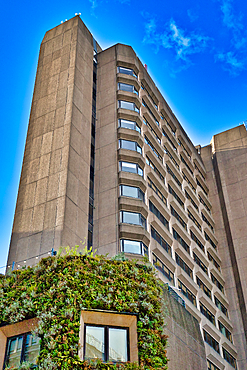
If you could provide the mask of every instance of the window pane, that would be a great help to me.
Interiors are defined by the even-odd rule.
[[[122,67],[118,67],[119,69],[119,73],[125,73],[123,74],[133,75],[133,73],[132,69]]]
[[[124,162],[122,162],[122,171],[128,172],[135,173],[137,172],[137,168],[136,164],[132,163]]]
[[[87,359],[91,359],[98,358],[103,360],[104,361],[105,360],[104,351],[105,351],[104,346],[104,327],[86,326],[86,340],[85,347],[86,345],[85,352],[85,358]]]
[[[136,150],[136,142],[132,141],[124,140],[119,140],[120,144],[120,146],[122,149],[135,150]]]
[[[129,84],[121,83],[119,83],[119,89],[125,91],[129,92],[133,92],[134,90],[134,86]]]
[[[7,358],[6,365],[8,365],[10,367],[17,367],[20,365],[21,355],[23,340],[23,336],[18,336],[20,337],[17,337],[9,339],[8,343]]]
[[[138,188],[130,186],[122,185],[121,188],[121,195],[124,196],[132,197],[134,198],[138,198]]]
[[[135,130],[136,123],[133,121],[126,120],[122,119],[119,120],[120,127],[126,128],[130,129]]]
[[[109,328],[109,360],[112,361],[122,362],[126,362],[128,361],[127,354],[127,329],[121,329]]]
[[[31,334],[28,334],[26,338],[25,354],[24,359],[25,357],[25,361],[28,361],[32,363],[36,363],[37,358],[39,354],[40,348],[40,343],[39,345],[40,339],[40,338],[32,336]]]
[[[140,214],[138,213],[126,212],[122,212],[122,222],[125,223],[140,225]]]
[[[135,110],[135,104],[131,102],[123,101],[119,101],[119,104],[120,108],[128,109],[131,110]]]
[[[142,242],[137,241],[125,240],[121,240],[122,244],[122,251],[126,253],[129,253],[142,254],[141,243]]]

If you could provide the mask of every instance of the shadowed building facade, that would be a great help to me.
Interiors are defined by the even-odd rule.
[[[199,321],[210,370],[238,368],[244,370],[246,365],[245,340],[243,320],[245,312],[246,262],[241,256],[245,233],[236,236],[236,247],[234,231],[230,242],[228,230],[231,219],[227,221],[222,206],[226,209],[229,202],[222,203],[226,189],[214,181],[216,171],[212,153],[217,153],[219,162],[224,154],[213,144],[199,151],[192,143],[132,48],[119,43],[103,51],[78,16],[45,33],[41,46],[28,132],[12,235],[8,261],[8,267],[34,263],[45,254],[62,246],[73,246],[86,238],[88,244],[102,254],[115,255],[122,251],[130,258],[141,258],[145,254],[157,269],[159,278],[169,285],[179,295],[190,314]],[[186,334],[180,334],[181,341],[190,345],[189,328],[184,324]],[[172,341],[178,345],[175,338],[179,325],[179,320],[170,323],[173,331]],[[170,370],[181,368],[182,364],[170,361]],[[230,163],[225,162],[217,168],[219,173]],[[197,362],[187,368],[199,370]],[[206,369],[206,364],[202,361],[199,369]],[[241,222],[245,223],[243,211]],[[247,131],[242,127],[242,136]],[[236,155],[231,152],[233,162]]]

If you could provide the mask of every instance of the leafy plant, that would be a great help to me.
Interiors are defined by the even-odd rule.
[[[164,308],[162,300],[162,289],[155,276],[152,266],[138,263],[139,262],[126,260],[120,256],[111,260],[101,256],[97,256],[91,249],[84,248],[83,254],[78,253],[78,245],[71,250],[67,248],[64,257],[60,254],[43,259],[36,267],[13,271],[10,275],[0,276],[0,324],[5,325],[34,317],[38,317],[38,325],[33,333],[41,338],[41,348],[38,363],[40,370],[58,369],[65,370],[93,369],[110,370],[122,369],[133,370],[141,370],[167,369],[167,360],[166,352],[167,336],[163,335],[164,321]],[[139,364],[127,363],[103,363],[99,361],[82,361],[78,356],[79,343],[80,315],[81,311],[95,309],[134,313],[138,315],[137,327],[138,341]],[[29,369],[27,364],[23,363],[19,369]]]

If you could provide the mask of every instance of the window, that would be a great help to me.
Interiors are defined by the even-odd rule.
[[[215,317],[200,301],[200,310],[203,315],[214,325],[216,326],[215,321]]]
[[[137,76],[132,69],[119,66],[117,69],[117,72],[120,73],[130,75],[135,77],[136,79],[137,77]]]
[[[171,206],[170,205],[171,213],[179,222],[186,231],[187,231],[187,224],[185,222],[175,209]]]
[[[216,245],[208,235],[206,232],[204,232],[205,236],[205,238],[208,242],[209,240],[209,242],[215,250],[217,250],[217,246]]]
[[[189,299],[194,306],[197,307],[196,302],[196,298],[194,294],[178,279],[178,287],[181,291],[182,294]]]
[[[219,321],[218,320],[219,329],[222,334],[231,342],[232,342],[232,336],[230,331]]]
[[[192,280],[193,278],[193,273],[189,266],[185,263],[181,257],[175,252],[176,263],[189,275]]]
[[[214,229],[210,222],[208,220],[202,212],[201,211],[201,215],[204,222],[207,222],[205,223],[209,226],[213,233],[214,233]]]
[[[203,245],[193,232],[190,230],[191,237],[193,241],[197,244],[202,251],[205,252],[204,246]]]
[[[182,184],[181,183],[178,179],[174,173],[166,163],[166,167],[168,174],[170,174],[173,178],[177,184],[178,186],[182,188]]]
[[[211,214],[211,210],[210,209],[206,203],[200,195],[198,195],[199,197],[200,202],[201,202],[210,214]]]
[[[223,286],[213,274],[211,272],[211,278],[212,282],[216,285],[221,292],[224,293],[224,288]]]
[[[148,248],[145,244],[140,241],[136,241],[130,240],[121,239],[121,251],[127,253],[131,253],[135,254],[146,255],[148,256]]]
[[[170,245],[166,242],[156,230],[151,226],[151,234],[152,238],[156,240],[167,253],[171,256],[172,256],[171,249]]]
[[[154,147],[150,141],[146,136],[145,134],[144,139],[145,143],[149,146],[154,153],[160,161],[162,161],[162,157],[161,156]]]
[[[170,152],[164,144],[164,151],[169,157],[178,169],[179,170],[180,169],[178,164]]]
[[[181,160],[185,165],[191,174],[193,176],[194,176],[193,173],[192,169],[191,169],[182,155],[180,155]]]
[[[121,162],[123,161],[119,162],[119,170],[122,171],[126,172],[135,173],[143,177],[143,171],[139,166],[139,165],[135,163],[125,162]]]
[[[183,209],[184,208],[184,204],[180,198],[170,185],[168,183],[168,189],[169,193],[173,195],[173,196],[180,205]]]
[[[216,366],[211,362],[211,361],[207,360],[207,369],[210,370],[221,370]]]
[[[124,185],[120,185],[120,196],[124,196],[141,199],[144,203],[145,201],[145,195],[140,188],[131,186]]]
[[[167,279],[172,282],[173,286],[174,284],[174,275],[162,261],[154,254],[153,255],[153,265],[165,276],[166,276]]]
[[[227,309],[220,301],[215,295],[214,297],[215,301],[215,305],[221,310],[221,312],[225,314],[225,316],[229,317],[228,316],[228,312]]]
[[[195,167],[198,171],[204,180],[205,180],[205,177],[199,168],[196,164],[194,161],[194,163]]]
[[[219,271],[221,271],[220,266],[217,262],[209,252],[207,252],[209,261],[211,261],[217,269]]]
[[[205,194],[206,195],[207,195],[207,191],[205,190],[203,186],[198,179],[196,179],[197,185],[202,189]]]
[[[191,155],[190,154],[183,143],[182,142],[182,141],[178,139],[178,142],[179,144],[184,150],[190,159],[191,159]]]
[[[184,172],[185,171],[182,171],[183,179],[188,183],[192,190],[196,193],[196,189],[192,183],[189,179]]]
[[[171,145],[173,149],[173,150],[177,151],[177,149],[173,142],[163,129],[162,128],[162,133],[164,137],[166,137],[169,142]]]
[[[182,238],[173,227],[173,235],[174,239],[178,241],[181,246],[186,250],[186,252],[190,254],[190,248],[189,246]]]
[[[208,274],[208,270],[206,266],[194,252],[193,251],[193,256],[194,260],[201,269],[207,274]]]
[[[185,194],[187,199],[189,199],[194,208],[198,211],[199,209],[197,205],[186,190],[185,189]]]
[[[153,135],[159,143],[160,144],[161,144],[161,140],[160,139],[153,128],[152,127],[146,119],[144,117],[143,122],[144,124],[149,127],[149,128]]]
[[[119,100],[118,103],[118,107],[121,108],[130,110],[135,111],[139,113],[139,109],[136,107],[135,103],[132,102]]]
[[[18,367],[23,361],[27,361],[32,363],[36,367],[35,363],[39,354],[40,348],[40,338],[34,336],[30,333],[26,333],[21,335],[9,338],[8,337],[7,343],[7,347],[4,366],[13,367]]]
[[[150,200],[149,203],[149,209],[162,223],[169,231],[169,223],[159,210],[155,206]]]
[[[128,120],[124,119],[119,119],[118,121],[119,127],[125,128],[133,130],[136,130],[137,132],[141,133],[141,129],[140,128],[135,121]]]
[[[146,230],[146,219],[139,213],[130,212],[124,211],[120,211],[120,222],[122,223],[126,223],[130,224],[139,225],[145,228]]]
[[[220,354],[219,345],[219,343],[208,333],[203,329],[203,333],[205,342],[211,346],[216,352]]]
[[[161,180],[165,183],[165,181],[164,177],[153,163],[147,156],[146,159],[146,163],[151,167]]]
[[[158,110],[158,107],[154,100],[148,91],[143,84],[141,84],[141,88],[145,91],[146,91],[147,94],[151,100],[157,110]]]
[[[113,313],[101,311],[100,312],[83,310],[81,313],[80,323],[80,332],[79,336],[80,340],[79,347],[79,355],[80,359],[100,359],[104,361],[119,362],[124,362],[128,361],[133,362],[138,362],[138,354],[137,321],[137,317],[135,314]]]
[[[157,120],[155,116],[152,112],[151,110],[144,100],[142,98],[142,105],[147,108],[147,109],[149,113],[155,121],[158,126],[159,126],[159,122]]]
[[[98,358],[105,362],[109,361],[114,362],[128,362],[128,332],[127,328],[117,328],[106,326],[97,326],[85,325],[85,333],[84,337],[85,341],[84,348],[85,352],[84,357],[86,359],[94,359]]]
[[[223,347],[222,346],[223,355],[224,359],[235,369],[237,369],[236,359]]]
[[[209,288],[197,277],[196,276],[196,280],[197,284],[204,292],[210,299],[212,299],[211,296],[211,292]]]
[[[148,176],[147,178],[148,182],[148,186],[155,192],[162,201],[163,203],[167,205],[167,201],[165,197],[160,191],[157,187]]]
[[[129,84],[122,83],[118,83],[118,90],[121,90],[134,93],[138,95],[139,97],[139,94],[135,87],[133,85]]]
[[[142,154],[142,148],[134,141],[132,141],[120,139],[119,142],[119,148],[130,150],[136,151],[141,154]]]

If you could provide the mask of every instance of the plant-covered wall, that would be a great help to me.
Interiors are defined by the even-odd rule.
[[[147,266],[134,261],[127,261],[109,260],[101,256],[87,255],[70,255],[44,258],[36,267],[14,271],[8,275],[0,277],[0,325],[6,325],[36,317],[40,320],[35,333],[41,338],[41,349],[38,361],[39,369],[89,369],[167,369],[166,345],[167,337],[163,334],[162,291],[151,266]],[[78,356],[80,317],[81,310],[99,309],[138,314],[137,326],[138,340],[139,365],[130,363],[120,364],[81,361]]]

